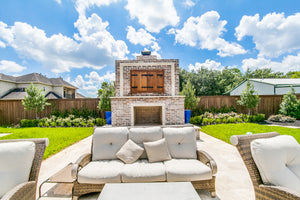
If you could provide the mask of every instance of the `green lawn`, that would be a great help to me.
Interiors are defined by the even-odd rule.
[[[10,139],[14,139],[37,138],[48,138],[49,140],[49,145],[46,149],[44,156],[44,159],[48,158],[49,156],[53,155],[58,152],[74,143],[83,139],[93,134],[93,127],[87,127],[65,128],[6,128],[0,127],[0,133],[12,133],[12,134],[2,137],[0,137],[0,140]]]
[[[226,124],[210,125],[201,127],[201,131],[206,133],[207,134],[224,141],[230,144],[230,137],[233,135],[242,135],[247,133],[248,132],[256,133],[273,132],[277,132],[281,134],[282,135],[289,135],[293,136],[300,144],[300,129],[287,128],[283,127],[273,126],[262,125],[251,123],[242,123],[238,124]]]

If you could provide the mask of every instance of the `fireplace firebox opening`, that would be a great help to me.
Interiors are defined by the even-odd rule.
[[[134,108],[134,125],[142,126],[143,125],[162,125],[162,106],[137,106],[135,107]]]

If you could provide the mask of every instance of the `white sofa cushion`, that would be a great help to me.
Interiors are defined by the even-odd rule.
[[[117,158],[116,154],[125,143],[128,139],[128,128],[126,127],[114,127],[112,128],[95,128],[93,136],[93,141],[92,139],[93,145],[92,159],[93,161],[98,160],[102,160],[117,159]]]
[[[125,163],[128,164],[130,164],[134,162],[141,156],[144,151],[144,149],[138,145],[133,142],[133,141],[129,139],[121,148],[117,153],[116,156]]]
[[[19,184],[24,182],[28,182],[31,169],[35,153],[35,143],[30,141],[25,141],[23,142],[16,142],[0,143],[0,198],[7,192],[12,189]]]
[[[195,159],[173,159],[168,161],[164,161],[164,163],[166,168],[167,180],[169,182],[173,182],[178,181],[176,182],[185,181],[194,181],[207,180],[212,178],[212,172],[210,168],[201,162]]]
[[[143,143],[146,142],[150,142],[158,140],[163,138],[162,133],[162,128],[160,127],[150,127],[146,128],[130,128],[129,133],[129,139],[130,139],[137,144],[143,148],[144,148]],[[147,157],[146,152],[144,151],[140,158],[142,159],[146,159]]]
[[[281,136],[271,137],[273,138],[258,139],[251,141],[251,150],[252,156],[259,170],[262,179],[265,184],[269,184],[286,187],[300,193],[300,146],[296,140],[292,136],[282,135]]]
[[[99,161],[93,161],[89,163],[78,172],[78,182],[81,183],[99,184],[108,183],[120,183],[121,181],[121,172],[124,165],[123,161],[117,160],[103,160]]]
[[[122,182],[149,182],[166,181],[165,168],[163,162],[149,163],[148,160],[139,160],[134,163],[131,164],[127,164],[123,167],[121,175],[122,175]]]
[[[165,138],[152,142],[144,142],[144,145],[145,149],[149,162],[159,162],[161,161],[170,160],[171,158],[168,148]]]
[[[185,159],[196,159],[197,157],[196,151],[197,149],[196,140],[196,136],[195,131],[193,127],[186,127],[182,128],[164,128],[163,130],[163,134],[166,139],[170,153],[172,158]]]

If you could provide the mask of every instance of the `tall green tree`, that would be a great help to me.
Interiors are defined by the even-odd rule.
[[[248,114],[250,115],[251,112],[250,112],[252,108],[256,107],[259,104],[260,100],[259,96],[254,89],[254,87],[249,80],[247,80],[246,87],[246,89],[241,93],[240,98],[237,102],[239,105],[244,106],[248,108]]]
[[[291,71],[286,74],[288,78],[300,78],[300,71]]]
[[[287,94],[283,96],[283,99],[280,105],[280,108],[279,113],[284,115],[294,117],[298,119],[300,118],[300,102],[297,98],[295,94],[295,92],[294,88],[291,88],[291,89]]]
[[[27,94],[22,101],[22,103],[24,107],[25,110],[34,110],[36,115],[36,120],[38,117],[38,113],[44,110],[45,106],[51,105],[51,104],[47,102],[47,98],[46,98],[44,93],[43,90],[37,89],[39,88],[32,83],[31,83],[29,87],[25,89],[25,90]]]
[[[266,78],[284,78],[287,76],[284,73],[280,72],[273,72],[271,68],[267,68],[259,69],[258,68],[254,70],[252,70],[248,68],[246,72],[245,71],[245,75],[244,79],[249,78],[261,78],[259,79]]]
[[[97,108],[101,111],[110,111],[111,109],[111,102],[110,97],[116,96],[115,95],[115,86],[113,81],[113,83],[104,81],[101,86],[101,87],[98,91],[99,104],[98,104]]]
[[[222,89],[223,93],[227,92],[231,90],[235,87],[241,82],[243,81],[243,76],[241,72],[238,68],[230,68],[226,67],[222,70],[221,79],[219,83],[223,88]]]
[[[180,94],[185,96],[185,100],[184,103],[185,109],[191,109],[191,110],[196,108],[200,100],[200,98],[195,96],[195,90],[192,85],[190,79],[189,81],[188,79],[187,84],[184,84],[182,92]]]

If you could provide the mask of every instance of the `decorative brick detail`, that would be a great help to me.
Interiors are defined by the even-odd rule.
[[[154,96],[152,97],[112,97],[111,99],[112,119],[112,126],[134,126],[134,107],[144,107],[151,106],[155,107],[160,106],[162,107],[162,125],[184,125],[184,96]]]

